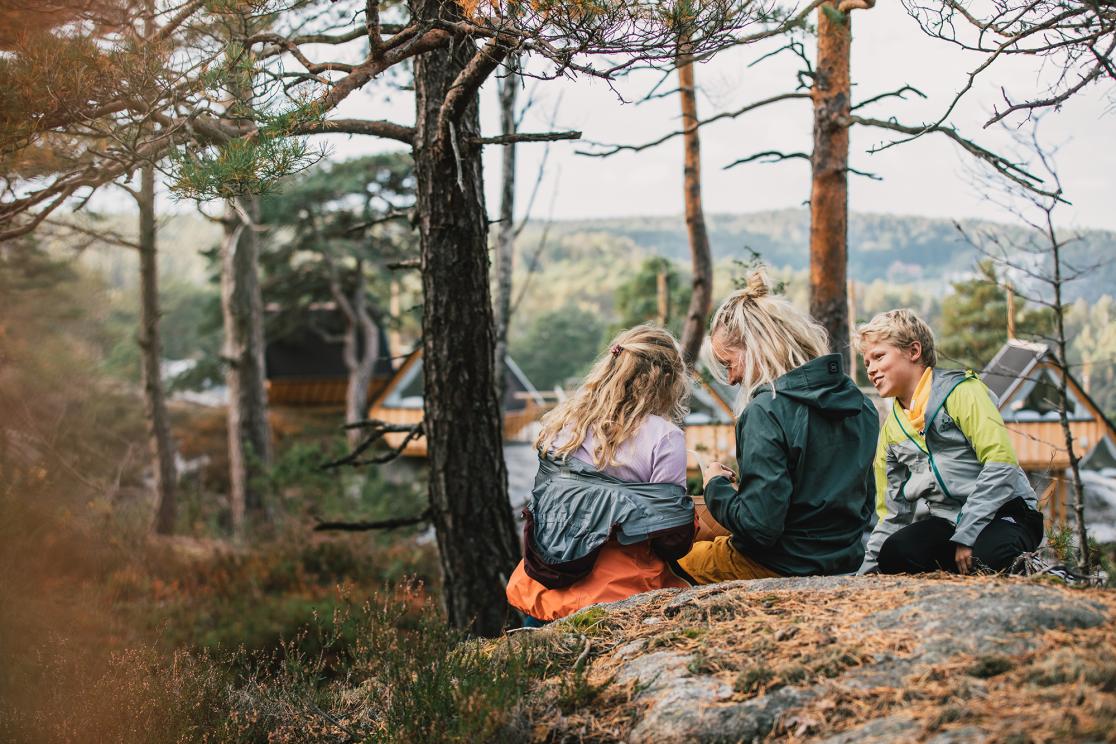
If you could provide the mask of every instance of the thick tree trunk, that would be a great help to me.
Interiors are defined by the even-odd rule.
[[[464,40],[417,57],[414,68],[417,109],[414,151],[424,297],[423,326],[425,426],[429,455],[429,496],[444,581],[444,599],[450,623],[481,635],[498,635],[508,618],[504,587],[520,553],[508,498],[501,437],[501,412],[494,386],[494,334],[487,247],[487,226],[479,147],[469,140],[480,132],[475,94],[450,134],[438,135],[439,110],[453,82],[475,51],[473,44]],[[456,21],[455,6],[435,0],[418,0],[414,9],[416,18]]]
[[[682,128],[684,132],[684,192],[685,216],[690,246],[692,269],[692,292],[682,330],[681,346],[687,366],[693,368],[701,347],[712,302],[712,284],[713,276],[711,250],[704,218],[701,188],[700,149],[693,59],[690,53],[692,47],[687,41],[679,44],[678,64],[679,86],[682,114]]]
[[[145,415],[153,466],[157,507],[153,526],[156,533],[166,535],[174,532],[177,510],[177,476],[174,455],[174,445],[171,435],[160,366],[162,347],[159,326],[160,313],[159,309],[155,212],[155,178],[153,165],[146,164],[141,167],[141,182],[139,200],[140,227],[139,232],[140,290],[141,294],[139,344],[141,351]]]
[[[495,249],[495,286],[496,294],[494,306],[495,338],[495,388],[498,400],[502,401],[505,393],[505,360],[507,353],[507,340],[510,312],[515,232],[514,204],[516,179],[516,143],[503,145],[502,152],[500,219]],[[516,66],[509,63],[509,73],[500,84],[501,135],[513,135],[516,131],[516,104],[519,80],[512,72]]]
[[[818,10],[818,41],[817,72],[812,91],[814,110],[814,146],[812,158],[811,220],[810,231],[810,312],[829,332],[831,350],[842,354],[849,361],[849,334],[846,292],[847,264],[847,174],[849,139],[847,120],[850,108],[850,70],[851,14],[840,14],[835,5],[827,2]]]
[[[224,237],[222,244],[221,302],[225,336],[223,356],[226,364],[226,383],[228,390],[228,431],[230,478],[230,503],[233,531],[238,536],[243,536],[248,512],[260,515],[264,512],[264,500],[259,480],[270,459],[264,358],[263,309],[258,273],[258,235],[253,225],[246,225],[231,204],[226,207]],[[255,223],[259,205],[254,198],[243,198],[240,202],[242,209]]]

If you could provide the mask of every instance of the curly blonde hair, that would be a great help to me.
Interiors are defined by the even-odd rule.
[[[634,434],[648,415],[660,415],[680,425],[688,411],[686,404],[690,390],[690,382],[677,340],[661,327],[645,324],[621,332],[612,340],[607,351],[600,356],[574,395],[545,416],[535,446],[542,453],[548,451],[557,458],[567,457],[580,448],[591,431],[594,438],[593,461],[598,469],[614,464],[618,447]]]
[[[711,350],[713,338],[725,349],[741,355],[743,377],[740,384],[740,393],[734,407],[738,416],[759,386],[772,384],[777,378],[815,358],[829,353],[828,336],[824,328],[807,314],[793,305],[784,297],[771,295],[766,273],[758,271],[749,276],[746,286],[724,300],[714,315],[704,349],[705,360],[715,377],[723,383],[728,383],[727,369]]]

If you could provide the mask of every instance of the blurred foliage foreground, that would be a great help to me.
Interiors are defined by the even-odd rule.
[[[38,742],[301,741],[479,741],[504,739],[520,719],[514,711],[529,682],[563,660],[561,654],[544,654],[526,640],[498,647],[467,641],[447,628],[439,609],[435,547],[416,530],[329,537],[311,532],[314,518],[380,518],[413,512],[423,491],[420,477],[392,485],[371,472],[353,486],[352,476],[323,473],[317,467],[340,447],[336,423],[320,424],[321,436],[306,436],[313,422],[275,419],[279,456],[269,476],[270,515],[242,545],[229,542],[221,477],[224,437],[221,411],[176,408],[175,429],[183,456],[201,463],[183,476],[178,536],[160,539],[150,536],[151,504],[141,398],[133,383],[109,374],[110,347],[94,333],[106,311],[100,286],[30,248],[0,258],[0,546],[0,741]]]

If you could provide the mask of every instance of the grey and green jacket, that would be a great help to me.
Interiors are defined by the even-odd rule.
[[[589,574],[603,545],[614,535],[622,546],[649,540],[652,551],[666,562],[675,561],[690,551],[695,533],[694,503],[683,486],[673,483],[632,483],[610,476],[575,458],[560,461],[540,454],[540,463],[531,495],[524,511],[524,569],[528,575],[548,588],[569,586]]]
[[[934,369],[923,430],[915,430],[902,407],[894,403],[880,433],[874,467],[876,483],[878,524],[870,536],[861,573],[874,569],[880,548],[890,535],[914,521],[919,500],[926,502],[930,515],[947,519],[956,525],[951,542],[970,547],[1002,506],[1020,496],[1031,509],[1037,505],[1036,494],[1018,463],[1006,428],[990,392],[972,371]]]
[[[739,486],[722,477],[711,478],[704,497],[714,519],[730,531],[734,548],[779,574],[793,576],[850,573],[856,571],[864,555],[862,537],[871,520],[874,484],[871,465],[879,428],[878,411],[845,373],[841,356],[832,353],[813,360],[776,379],[773,386],[760,386],[737,422],[737,457],[740,470]]]

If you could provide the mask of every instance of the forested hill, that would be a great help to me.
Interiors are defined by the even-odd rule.
[[[979,253],[966,243],[951,220],[913,216],[856,213],[850,214],[849,245],[849,276],[865,283],[879,279],[902,283],[925,283],[944,287],[944,283],[972,270]],[[575,261],[604,253],[625,257],[659,255],[682,261],[690,260],[684,220],[680,215],[667,217],[635,217],[553,222],[549,227],[546,245],[539,258],[542,265],[555,261]],[[707,214],[707,223],[715,259],[748,259],[753,249],[771,267],[801,270],[808,266],[809,214],[805,208],[738,214]],[[1104,261],[1104,265],[1069,289],[1072,298],[1085,297],[1091,301],[1110,290],[1116,280],[1116,233],[1096,230],[1083,232],[1084,240],[1070,249],[1069,262]],[[967,232],[994,231],[1009,238],[1021,235],[1020,229],[997,223],[966,220],[961,223]],[[540,237],[542,225],[534,224],[527,232],[521,249],[529,254]]]
[[[927,290],[946,291],[948,282],[973,270],[978,255],[948,219],[863,213],[850,214],[849,276],[865,284],[879,279],[899,284],[923,284]],[[575,276],[599,275],[602,259],[623,275],[647,256],[661,255],[688,264],[689,249],[682,215],[662,217],[628,217],[531,223],[520,240],[521,270],[536,254],[544,229],[547,237],[536,259],[542,269],[563,263]],[[754,249],[771,268],[805,269],[808,264],[808,211],[804,208],[737,214],[708,214],[707,221],[715,260],[748,259]],[[220,236],[220,228],[191,213],[170,216],[162,225],[160,238],[163,272],[177,280],[201,284],[207,274],[205,261],[198,251],[214,248]],[[1116,232],[1086,230],[1083,241],[1069,248],[1069,263],[1076,265],[1102,263],[1098,270],[1069,286],[1069,298],[1093,301],[1116,285]],[[110,248],[87,252],[85,259],[115,286],[130,285],[136,280],[132,254]],[[1021,234],[1017,228],[991,222],[963,221],[963,227],[972,233],[991,229],[1009,237]],[[124,234],[132,231],[135,219],[119,214],[99,223]],[[601,289],[614,286],[606,279]]]

